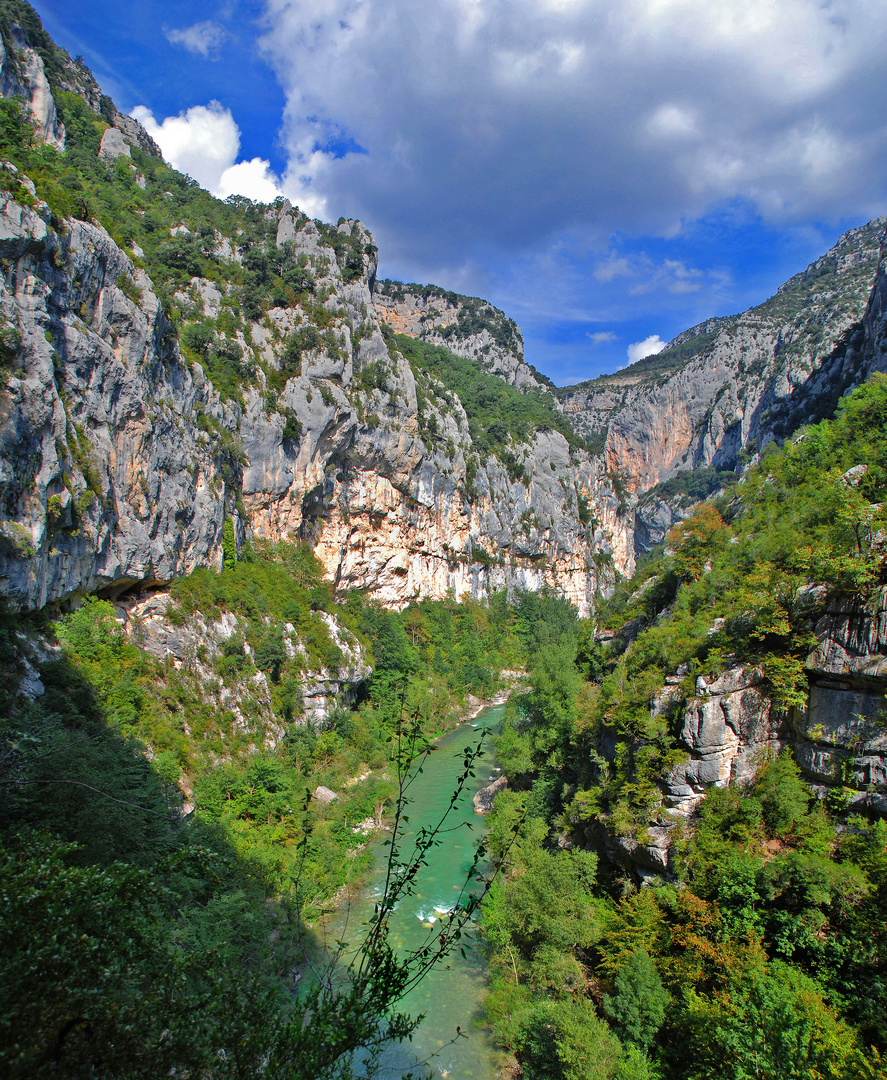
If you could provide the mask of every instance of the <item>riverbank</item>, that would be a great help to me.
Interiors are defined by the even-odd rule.
[[[500,678],[506,678],[506,685],[490,698],[486,699],[481,699],[469,694],[466,700],[467,711],[462,715],[456,726],[460,724],[469,723],[478,717],[484,710],[505,704],[518,688],[524,688],[527,675],[526,671],[520,670],[507,670],[500,672]]]

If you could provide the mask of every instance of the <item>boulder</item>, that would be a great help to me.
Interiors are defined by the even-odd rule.
[[[494,782],[479,790],[475,795],[473,800],[474,810],[476,814],[486,815],[493,809],[495,798],[498,793],[507,788],[508,780],[504,775],[497,778]]]

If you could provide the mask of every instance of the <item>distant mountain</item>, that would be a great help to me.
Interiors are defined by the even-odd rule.
[[[694,486],[688,478],[689,471],[731,471],[750,460],[771,440],[780,443],[801,426],[831,415],[842,394],[885,366],[881,320],[885,281],[881,247],[886,220],[880,218],[844,234],[829,251],[783,285],[771,299],[736,316],[711,319],[677,336],[664,350],[614,374],[556,391],[565,411],[575,426],[600,452],[610,473],[620,477],[626,489],[643,496],[638,525],[639,547],[661,540],[679,508],[662,506],[655,487],[669,481],[666,493]]]

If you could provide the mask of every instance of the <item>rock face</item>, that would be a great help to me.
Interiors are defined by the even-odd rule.
[[[473,798],[474,813],[482,815],[489,814],[493,809],[496,797],[499,792],[506,789],[508,785],[508,779],[504,776],[500,776],[490,784],[479,790]]]
[[[434,286],[407,285],[387,280],[377,283],[375,299],[377,313],[394,331],[446,347],[457,354],[476,360],[486,369],[513,385],[549,392],[552,388],[551,381],[525,362],[522,334],[516,323],[486,301],[453,293]]]
[[[0,493],[4,549],[0,554],[0,582],[17,605],[32,609],[71,592],[92,591],[112,583],[165,581],[200,564],[218,562],[224,507],[226,453],[220,454],[193,422],[196,412],[233,426],[233,416],[202,378],[189,372],[176,354],[168,326],[145,273],[135,268],[102,228],[75,220],[62,238],[34,212],[0,195],[0,251],[10,270],[0,277],[0,317],[22,340],[0,396]],[[125,295],[117,284],[125,276],[143,290],[139,305]]]
[[[246,535],[308,539],[339,586],[369,589],[385,603],[401,605],[418,596],[483,595],[500,587],[555,588],[589,612],[595,589],[632,558],[631,527],[600,468],[555,432],[539,432],[519,452],[524,480],[514,483],[496,456],[483,461],[468,485],[471,438],[462,405],[430,380],[423,393],[445,438],[430,446],[419,437],[416,379],[405,359],[387,348],[374,307],[375,248],[360,222],[344,223],[364,262],[348,279],[316,226],[286,204],[277,209],[277,239],[292,259],[313,259],[335,335],[302,352],[299,373],[285,380],[281,394],[270,396],[266,372],[278,368],[285,337],[309,323],[300,307],[275,308],[236,342],[263,364],[239,401],[221,399],[198,366],[185,363],[149,279],[98,225],[74,220],[61,236],[38,213],[3,195],[0,205],[0,318],[21,339],[0,402],[0,585],[19,607],[31,609],[81,593],[168,581],[201,565],[220,565],[223,520],[230,516],[240,543]],[[193,315],[217,315],[223,296],[211,283],[194,279],[187,300]],[[580,496],[596,509],[591,522],[580,519]],[[297,438],[284,433],[287,416],[296,421]]]
[[[243,634],[243,627],[235,614],[223,613],[215,621],[192,615],[186,622],[174,618],[175,606],[167,591],[159,590],[144,598],[130,599],[117,605],[121,621],[129,637],[148,654],[179,669],[184,668],[203,685],[205,694],[218,695],[218,707],[232,711],[235,725],[245,729],[260,728],[265,745],[274,746],[285,734],[285,722],[274,713],[270,686],[264,672],[254,672],[247,681],[228,678],[224,684],[217,677],[212,665],[226,641]],[[307,652],[293,624],[285,623],[282,628],[285,649],[288,657],[302,656],[307,668],[300,677],[303,706],[301,718],[321,730],[334,708],[349,706],[354,700],[359,687],[372,673],[359,642],[328,613],[319,613],[327,626],[332,641],[344,657],[338,669],[310,668]],[[244,650],[249,654],[249,645],[244,642]]]
[[[578,429],[599,446],[608,470],[621,476],[626,491],[639,494],[680,473],[706,466],[732,471],[742,459],[752,458],[771,439],[781,441],[802,425],[829,415],[842,394],[885,365],[884,329],[885,293],[882,241],[885,220],[879,219],[843,235],[827,253],[783,285],[772,299],[738,316],[710,320],[676,337],[663,351],[615,374],[558,391],[564,409]],[[639,552],[662,540],[667,529],[683,515],[676,503],[650,498],[638,507],[637,544]]]
[[[91,72],[80,58],[72,59],[65,50],[54,43],[45,32],[31,24],[27,30],[12,20],[0,28],[3,32],[0,42],[0,98],[22,97],[35,127],[35,135],[44,142],[64,151],[66,139],[64,126],[59,119],[52,91],[53,86],[62,91],[75,93],[82,97],[96,114],[102,116],[121,136],[128,145],[136,146],[155,157],[161,157],[161,150],[138,121],[119,112],[111,99],[104,94]],[[52,69],[53,80],[51,86],[44,57]]]
[[[12,49],[7,48],[7,43],[0,39],[0,98],[21,97],[34,124],[36,136],[43,142],[63,151],[65,144],[65,130],[58,117],[50,85],[45,72],[43,60],[31,46],[21,26],[12,26],[8,41]]]
[[[715,680],[697,679],[694,696],[681,706],[679,745],[687,757],[663,778],[661,808],[641,840],[596,835],[614,858],[631,866],[643,877],[669,872],[670,845],[711,787],[751,783],[761,765],[788,746],[805,776],[821,797],[831,791],[843,804],[868,814],[887,817],[887,716],[884,709],[887,690],[887,588],[883,588],[869,605],[828,596],[821,599],[824,610],[814,624],[818,645],[805,661],[810,683],[806,709],[784,713],[775,709],[761,671],[741,665],[728,669]],[[684,700],[676,675],[652,703],[653,714],[665,712]],[[615,748],[603,742],[604,754],[612,759]]]
[[[421,416],[416,375],[380,332],[384,319],[419,318],[411,300],[374,293],[378,252],[360,222],[342,220],[333,231],[282,203],[268,211],[272,246],[285,254],[286,266],[306,268],[316,300],[304,303],[295,294],[247,328],[218,333],[255,376],[235,394],[219,395],[199,365],[186,362],[149,278],[100,226],[79,220],[56,232],[47,208],[14,202],[18,184],[35,194],[20,174],[0,199],[0,332],[6,355],[0,410],[0,589],[27,610],[99,590],[113,596],[130,586],[162,583],[202,565],[220,566],[223,524],[230,519],[238,545],[250,536],[309,540],[339,586],[367,589],[387,604],[401,605],[418,596],[483,595],[495,589],[552,587],[589,613],[594,594],[634,557],[630,525],[599,463],[571,449],[557,432],[538,431],[527,445],[509,445],[511,476],[495,453],[482,461],[474,448],[462,404],[433,378],[421,376]],[[30,21],[27,33],[11,23],[0,28],[17,51],[3,57],[1,93],[24,93],[41,138],[65,146],[49,86],[80,95],[107,124],[100,154],[110,160],[131,156],[130,147],[159,156],[159,150],[136,121],[121,115],[80,60],[73,60]],[[455,346],[518,386],[536,387],[543,382],[524,362],[518,327],[488,304],[439,292],[429,338]],[[181,321],[216,320],[238,299],[222,284],[195,278],[174,300]],[[214,258],[240,264],[245,254],[237,235],[216,237]],[[288,341],[302,341],[295,367],[282,356]],[[190,236],[187,226],[172,225],[174,238]]]
[[[107,128],[103,134],[99,153],[101,157],[109,159],[115,159],[119,157],[131,157],[130,145],[124,137],[122,133],[116,128]]]
[[[882,589],[870,608],[856,602],[831,598],[828,608],[815,625],[819,646],[806,660],[811,683],[807,710],[793,716],[795,754],[799,765],[816,785],[830,787],[849,785],[845,796],[849,805],[887,817],[887,722],[885,718],[885,692],[887,688],[887,589]]]
[[[687,750],[688,760],[671,771],[665,781],[665,807],[686,817],[694,810],[710,786],[725,786],[732,782],[744,784],[752,780],[760,766],[786,744],[788,734],[785,724],[775,715],[760,672],[756,669],[740,666],[728,670],[711,683],[700,677],[696,684],[696,696],[685,708],[679,743]]]

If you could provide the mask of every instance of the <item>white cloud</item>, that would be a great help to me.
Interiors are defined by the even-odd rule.
[[[698,292],[708,282],[706,274],[701,270],[687,266],[680,260],[666,259],[658,266],[649,265],[645,259],[640,261],[647,264],[640,273],[642,279],[630,288],[629,294],[635,296],[656,291],[661,292],[665,291],[675,294]]]
[[[653,114],[648,122],[648,128],[651,134],[663,138],[686,138],[696,134],[696,119],[692,112],[674,104],[666,104],[659,107]]]
[[[666,346],[667,342],[661,340],[658,335],[652,335],[642,341],[630,344],[627,349],[627,354],[630,365],[646,357],[657,354],[663,350]]]
[[[194,106],[178,116],[165,118],[160,124],[146,107],[138,106],[132,110],[133,117],[139,121],[160,147],[165,159],[175,168],[192,176],[201,185],[221,199],[236,193],[264,203],[271,201],[280,193],[280,181],[271,171],[269,162],[259,158],[236,162],[240,144],[240,131],[230,111],[216,101],[211,101],[208,106]]]
[[[231,166],[223,172],[214,193],[222,199],[235,194],[247,197],[255,201],[265,203],[272,202],[281,192],[279,180],[272,171],[268,161],[257,157],[247,161],[242,161]]]
[[[887,136],[880,97],[870,89],[882,83],[887,26],[880,0],[624,0],[619,6],[605,0],[435,0],[416,18],[414,0],[264,0],[269,30],[262,42],[287,95],[284,135],[290,161],[285,190],[300,204],[309,198],[330,216],[359,216],[375,229],[389,259],[409,258],[420,264],[457,266],[473,246],[514,255],[571,231],[606,241],[615,232],[664,234],[677,221],[690,221],[724,202],[744,201],[771,220],[837,219],[887,206]],[[352,139],[367,153],[344,152]],[[674,278],[675,288],[691,288],[692,282]]]
[[[617,335],[611,331],[599,331],[601,332],[587,333],[587,336],[592,343],[595,346],[617,340]]]
[[[211,20],[205,20],[186,28],[176,29],[164,29],[164,34],[171,43],[183,46],[188,51],[206,58],[223,44],[229,35],[223,26]]]

